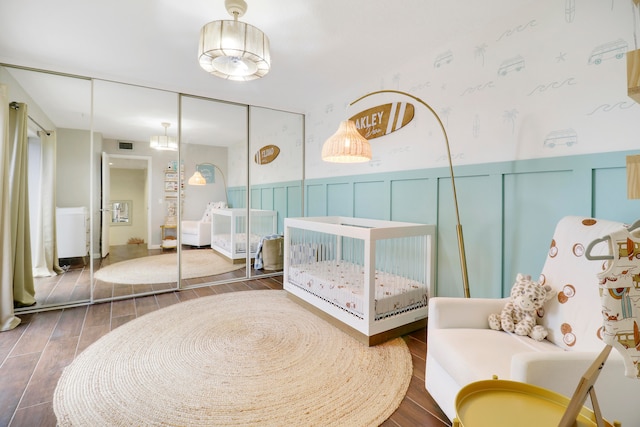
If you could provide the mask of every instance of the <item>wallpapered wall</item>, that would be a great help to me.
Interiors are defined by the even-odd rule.
[[[367,93],[383,89],[401,90],[423,99],[439,113],[450,140],[466,248],[472,296],[497,297],[507,294],[518,271],[536,277],[543,265],[555,224],[564,215],[594,216],[627,222],[640,218],[640,200],[626,200],[624,156],[640,151],[640,106],[627,96],[625,51],[635,49],[634,32],[638,19],[629,0],[594,1],[546,0],[523,6],[517,13],[502,17],[497,9],[494,23],[442,46],[429,46],[428,40],[409,40],[416,45],[416,56],[386,72],[363,70],[363,79],[353,82],[353,93],[333,94],[306,115],[305,180],[305,215],[344,215],[438,224],[437,295],[462,296],[456,237],[454,209],[443,135],[431,113],[414,102],[417,116],[405,127],[389,135],[372,140],[373,161],[355,165],[327,164],[320,159],[321,144],[337,129],[338,122],[370,107],[392,101],[413,101],[398,95],[375,95],[349,107],[349,103]]]
[[[381,68],[392,67],[388,73],[380,75],[378,70],[363,70],[363,78],[353,82],[353,93],[333,93],[325,100],[318,100],[318,109],[307,112],[306,178],[311,178],[436,167],[447,165],[439,130],[429,123],[428,111],[416,105],[416,118],[406,127],[390,135],[371,141],[374,159],[371,163],[357,166],[329,165],[320,160],[321,145],[337,128],[337,123],[370,106],[361,102],[349,107],[350,102],[367,93],[382,89],[402,90],[423,99],[437,111],[449,134],[454,163],[458,165],[635,149],[639,148],[640,122],[640,106],[627,97],[625,51],[637,49],[634,32],[638,19],[629,0],[595,0],[591,1],[545,0],[523,6],[514,14],[500,17],[500,10],[495,11],[496,20],[488,26],[460,37],[443,46],[430,46],[428,40],[406,40],[416,46],[416,55],[404,63],[382,64]],[[388,99],[370,99],[373,105],[380,105]],[[396,101],[409,101],[397,96]]]

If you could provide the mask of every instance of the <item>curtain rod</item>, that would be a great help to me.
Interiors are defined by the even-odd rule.
[[[27,117],[39,128],[49,136],[51,135],[50,131],[47,130],[43,127],[35,120],[30,116],[28,115]],[[19,104],[16,102],[14,101],[9,104],[10,108],[15,109],[19,109]]]

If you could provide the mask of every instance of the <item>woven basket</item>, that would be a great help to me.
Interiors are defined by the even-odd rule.
[[[283,269],[283,259],[284,243],[284,239],[280,237],[275,239],[264,240],[262,249],[263,255],[263,270],[279,270]]]

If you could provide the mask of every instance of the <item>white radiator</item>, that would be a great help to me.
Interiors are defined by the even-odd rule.
[[[85,207],[66,207],[62,208],[58,207],[56,210],[56,233],[58,258],[62,258],[83,257],[88,255],[89,237],[89,224],[88,209]]]

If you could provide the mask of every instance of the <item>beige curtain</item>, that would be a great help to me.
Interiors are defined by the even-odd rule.
[[[11,210],[10,214],[11,224],[11,239],[13,254],[13,300],[15,306],[22,307],[36,304],[31,254],[30,239],[27,166],[28,162],[27,120],[28,118],[27,105],[23,103],[18,103],[16,108],[9,108],[9,142],[11,157],[9,175]]]
[[[9,178],[10,164],[9,121],[9,101],[7,95],[7,87],[0,84],[0,331],[5,331],[15,328],[21,321],[14,315],[13,302],[13,264],[11,230],[11,207]]]
[[[41,195],[40,210],[34,232],[33,265],[33,277],[49,277],[63,272],[59,265],[57,254],[56,233],[56,196],[55,192],[56,172],[56,136],[54,131],[48,132],[39,131],[38,135],[41,141],[40,190]]]

